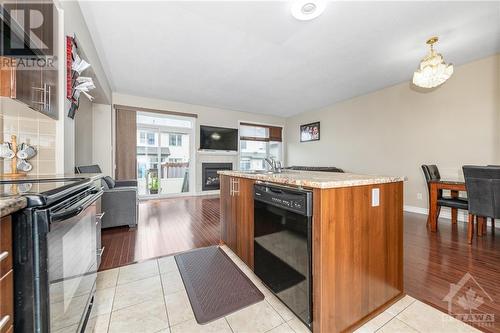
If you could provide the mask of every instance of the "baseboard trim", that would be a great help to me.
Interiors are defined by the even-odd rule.
[[[218,195],[220,194],[220,190],[206,190],[208,191],[204,191],[198,192],[197,191],[196,196],[203,196]]]
[[[428,209],[426,208],[418,207],[416,206],[404,205],[404,211],[426,215],[428,215]],[[451,209],[447,207],[442,207],[440,213],[439,218],[451,219]],[[461,222],[467,222],[468,220],[468,215],[467,211],[461,210],[459,210],[457,216],[457,220]]]

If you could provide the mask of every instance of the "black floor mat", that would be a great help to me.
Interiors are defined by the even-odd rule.
[[[199,324],[203,324],[218,319],[238,310],[263,300],[264,296],[251,281],[236,265],[227,255],[223,250],[215,246],[195,250],[174,256],[176,261],[190,301],[196,319]]]

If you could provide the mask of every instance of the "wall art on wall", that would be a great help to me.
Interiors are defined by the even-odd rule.
[[[300,142],[303,142],[316,141],[320,140],[320,122],[316,122],[307,124],[300,126]]]

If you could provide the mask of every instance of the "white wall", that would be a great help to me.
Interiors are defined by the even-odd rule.
[[[75,161],[76,165],[85,165],[98,164],[105,175],[112,175],[112,158],[113,154],[112,150],[111,115],[111,105],[92,103],[87,100],[82,99],[80,106],[75,117]]]
[[[456,177],[461,174],[461,167],[465,164],[500,164],[500,55],[492,56],[457,67],[452,78],[442,86],[427,92],[419,92],[407,82],[339,103],[318,111],[303,113],[288,119],[286,123],[287,143],[287,161],[289,165],[337,166],[351,172],[408,176],[408,180],[405,184],[405,205],[427,208],[427,190],[420,164],[437,164],[443,177]],[[315,121],[321,121],[321,140],[316,142],[299,143],[299,125]],[[417,199],[418,192],[423,194],[422,200]]]
[[[78,42],[79,51],[92,66],[91,73],[83,73],[92,76],[96,85],[96,91],[92,93],[98,96],[101,103],[111,103],[112,90],[101,63],[77,1],[70,0],[56,1],[58,6],[62,11],[60,24],[64,26],[64,29],[60,29],[59,44],[63,44],[59,54],[59,58],[64,60],[60,63],[63,80],[65,81],[65,39],[64,37],[68,35],[72,36],[76,35]],[[58,171],[62,171],[68,173],[72,173],[77,159],[75,152],[75,145],[78,139],[75,140],[76,130],[74,121],[66,116],[70,106],[69,100],[63,97],[64,103],[60,103],[61,107],[58,128],[58,143],[64,145],[58,154]],[[65,96],[65,83],[61,85],[62,89],[61,96]],[[61,142],[62,138],[65,141]]]
[[[75,166],[88,165],[93,164],[93,128],[94,124],[92,103],[86,98],[81,98],[79,108],[76,113],[74,121],[75,125]]]
[[[195,148],[199,149],[199,125],[208,125],[233,128],[238,128],[240,122],[249,122],[280,126],[284,126],[285,122],[285,118],[281,117],[235,111],[170,101],[164,100],[147,98],[117,93],[113,93],[113,104],[130,106],[195,114],[198,116],[196,123],[195,134]],[[211,154],[197,152],[196,157],[196,180],[195,192],[201,192],[201,163],[205,161],[216,162],[232,162],[234,168],[238,168],[238,155],[216,154]]]
[[[92,107],[93,113],[93,141],[92,158],[93,164],[98,164],[105,175],[113,175],[113,167],[112,132],[112,110],[111,105],[93,103]]]

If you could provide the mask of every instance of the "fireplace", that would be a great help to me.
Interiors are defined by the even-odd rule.
[[[202,191],[215,190],[220,190],[220,183],[219,176],[216,171],[225,170],[232,170],[232,163],[202,163]]]

